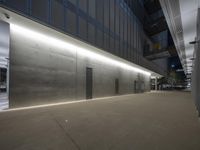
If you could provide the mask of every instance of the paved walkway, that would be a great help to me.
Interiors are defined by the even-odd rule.
[[[152,92],[150,93],[116,97],[102,100],[57,106],[16,111],[6,112],[0,113],[0,149],[3,150],[200,150],[200,121],[198,120],[196,112],[190,93],[186,92]]]

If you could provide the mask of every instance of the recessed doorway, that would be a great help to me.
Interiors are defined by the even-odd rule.
[[[119,79],[115,79],[115,94],[119,94]]]
[[[87,66],[86,71],[86,99],[92,99],[93,95],[93,69],[92,68],[88,68]]]
[[[0,20],[0,54],[0,110],[6,109],[9,108],[9,58],[10,40],[10,28],[9,24],[5,22]]]

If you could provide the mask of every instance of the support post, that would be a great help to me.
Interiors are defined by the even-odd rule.
[[[158,90],[157,81],[157,76],[155,79],[155,90],[157,91]]]

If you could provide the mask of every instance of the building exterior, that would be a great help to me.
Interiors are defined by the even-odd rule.
[[[45,0],[41,1],[25,0],[20,1],[16,0],[0,0],[0,31],[6,35],[6,40],[1,39],[2,50],[5,54],[2,59],[5,61],[4,68],[7,68],[7,74],[9,107],[17,107],[68,101],[94,98],[149,91],[150,89],[150,79],[151,75],[156,76],[163,75],[164,71],[143,57],[144,41],[145,34],[143,30],[142,18],[141,13],[133,12],[131,7],[143,8],[142,1],[106,0]]]

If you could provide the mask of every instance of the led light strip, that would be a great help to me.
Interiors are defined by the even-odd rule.
[[[151,73],[136,67],[130,65],[119,61],[108,57],[95,52],[91,49],[91,50],[86,49],[77,45],[55,38],[51,37],[33,30],[14,24],[10,24],[11,30],[15,32],[28,38],[31,38],[35,40],[38,40],[47,44],[51,44],[57,47],[64,48],[72,52],[77,51],[77,53],[90,58],[106,63],[110,64],[115,65],[124,69],[131,70],[149,76],[151,75]]]
[[[126,97],[132,96],[135,94],[125,94],[127,95],[111,96],[98,98],[88,99],[77,100],[62,102],[55,103],[45,104],[32,106],[28,106],[16,108],[7,109],[6,106],[4,110],[0,110],[0,113],[9,112],[15,111],[26,110],[32,109],[43,108],[56,106],[65,105],[71,104],[82,103],[94,102],[94,101],[109,100],[107,99],[114,101],[117,99],[115,98]],[[124,99],[119,99],[122,100]]]

